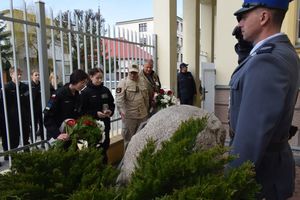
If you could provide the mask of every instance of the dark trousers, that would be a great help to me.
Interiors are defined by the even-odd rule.
[[[109,129],[105,128],[105,138],[103,144],[100,146],[102,147],[103,161],[104,164],[107,164],[108,162],[107,150],[109,149],[110,143],[110,138],[109,134],[110,130],[110,126]]]
[[[10,126],[9,131],[10,149],[13,149],[18,147],[20,143],[20,132],[18,122],[17,124],[11,125]],[[23,139],[24,145],[28,145],[29,143],[29,134],[30,130],[29,125],[28,123],[24,123],[22,127],[23,127],[22,132],[23,130]],[[6,132],[5,126],[3,130],[1,130],[2,134],[2,142],[3,150],[6,151],[8,150],[8,144]]]
[[[37,139],[37,135],[40,135],[42,141],[43,139],[44,141],[44,131],[43,122],[42,113],[40,112],[41,113],[36,113],[34,114],[35,120],[34,119],[35,125],[34,123],[35,128],[34,126],[35,135],[35,139]],[[32,143],[33,143],[33,138],[34,136],[31,130],[30,138]]]
[[[193,105],[193,97],[191,98],[180,98],[180,104],[183,105]]]

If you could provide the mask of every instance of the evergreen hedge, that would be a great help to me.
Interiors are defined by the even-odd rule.
[[[97,149],[91,148],[78,151],[64,151],[53,149],[44,152],[38,151],[34,151],[31,153],[21,153],[13,155],[13,160],[12,171],[0,176],[0,199],[44,200],[48,200],[61,199],[59,200],[69,199],[70,195],[78,191],[93,190],[95,189],[100,191],[109,189],[115,185],[115,180],[119,172],[111,166],[102,164],[102,157],[101,152]]]
[[[183,123],[169,141],[163,142],[161,150],[156,150],[156,146],[154,141],[149,141],[144,149],[140,154],[137,160],[137,166],[133,174],[130,182],[127,186],[119,187],[115,185],[118,170],[109,165],[103,165],[101,153],[98,149],[91,148],[79,151],[61,151],[54,149],[44,152],[21,153],[14,156],[12,171],[4,175],[0,175],[0,199],[36,199],[47,200],[54,199],[89,200],[93,199],[138,200],[154,199],[159,200],[171,200],[176,199],[180,200],[207,199],[217,200],[246,199],[255,199],[255,195],[260,189],[254,178],[255,175],[252,164],[246,163],[240,167],[224,173],[224,166],[234,158],[227,155],[228,148],[219,146],[206,150],[200,150],[195,147],[195,142],[197,135],[206,125],[206,118],[202,119],[192,119]]]

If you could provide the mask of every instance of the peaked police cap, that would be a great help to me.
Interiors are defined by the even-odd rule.
[[[288,6],[290,1],[293,1],[291,0],[244,0],[244,2],[241,8],[234,13],[235,16],[241,15],[241,14],[251,10],[258,7],[263,7],[275,9],[280,9],[286,11],[288,10]]]

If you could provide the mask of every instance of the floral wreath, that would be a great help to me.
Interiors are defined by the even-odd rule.
[[[92,116],[85,115],[76,120],[74,119],[68,119],[64,120],[60,127],[60,132],[68,134],[70,138],[71,142],[71,147],[81,150],[81,149],[91,147],[96,147],[100,146],[101,143],[103,143],[104,137],[104,129],[105,127],[103,122],[99,120],[95,120]],[[64,143],[64,141],[58,140],[55,142],[60,143]]]

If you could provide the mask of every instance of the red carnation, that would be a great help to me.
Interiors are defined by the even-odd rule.
[[[66,124],[71,127],[75,126],[76,124],[76,120],[72,119],[68,119],[70,120],[67,120]]]
[[[168,96],[170,96],[174,93],[170,90],[168,90],[167,93]]]
[[[165,94],[165,91],[162,89],[160,89],[159,92],[161,95]]]
[[[89,120],[85,120],[84,122],[83,120],[83,124],[87,126],[95,126],[94,122],[93,122]]]

